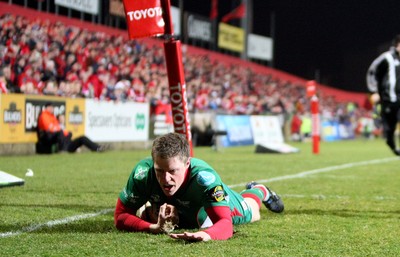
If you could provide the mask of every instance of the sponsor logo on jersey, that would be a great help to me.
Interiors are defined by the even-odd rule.
[[[223,201],[225,198],[225,194],[223,189],[222,186],[217,186],[212,189],[211,190],[211,197],[217,202]]]
[[[138,166],[135,173],[134,178],[140,180],[142,180],[145,176],[148,170],[148,167]]]
[[[136,200],[139,200],[139,196],[135,196],[133,193],[130,193],[128,197],[128,201],[133,204],[134,204],[138,201]]]
[[[215,182],[216,178],[215,175],[209,172],[205,171],[201,171],[198,173],[197,180],[198,184],[199,184],[203,186],[208,186]]]
[[[180,205],[184,207],[189,208],[190,206],[190,201],[185,201],[178,199],[175,200],[180,204],[178,205]]]

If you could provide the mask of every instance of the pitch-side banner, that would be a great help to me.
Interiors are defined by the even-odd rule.
[[[86,99],[85,114],[86,119],[85,126],[85,134],[94,141],[103,142],[141,141],[147,141],[149,138],[149,103],[119,103],[98,101],[91,99]]]
[[[98,15],[99,13],[99,0],[55,0],[55,4],[58,5],[69,8],[77,10],[83,12],[89,13],[94,15]]]
[[[254,140],[254,144],[258,144],[266,142],[280,143],[284,143],[284,140],[281,127],[277,116],[251,116],[250,121]]]
[[[220,131],[226,131],[227,135],[217,139],[220,140],[220,145],[226,147],[230,146],[253,145],[255,140],[253,138],[250,120],[250,116],[244,115],[216,115],[216,121],[217,129]]]
[[[164,29],[165,23],[162,15],[163,13],[161,4],[160,0],[123,0],[126,19],[128,26],[128,31],[130,39],[154,36],[164,34]]]

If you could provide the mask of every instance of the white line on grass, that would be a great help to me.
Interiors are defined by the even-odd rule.
[[[336,170],[338,170],[350,168],[358,166],[363,166],[368,165],[377,164],[394,161],[400,159],[397,157],[392,157],[390,158],[378,159],[367,161],[357,162],[328,167],[301,172],[296,174],[281,176],[273,178],[260,180],[257,180],[258,183],[263,183],[268,182],[278,181],[297,178],[302,178],[311,175],[319,173],[330,172]],[[243,184],[238,184],[228,186],[232,188],[237,187],[242,187],[246,185],[246,184],[241,183]]]
[[[64,218],[64,219],[55,220],[40,224],[29,226],[22,229],[18,231],[14,231],[2,233],[0,233],[0,238],[2,238],[20,235],[20,234],[34,231],[40,229],[44,227],[52,227],[56,225],[65,224],[67,224],[76,221],[93,217],[109,213],[115,210],[113,209],[105,209],[95,213],[90,213],[79,215],[72,216]]]
[[[351,198],[350,196],[338,195],[318,195],[314,194],[310,195],[292,194],[279,194],[284,198],[310,198],[319,200],[330,199],[347,199]],[[374,196],[372,199],[379,201],[392,200],[398,200],[394,197],[382,196]],[[368,197],[368,199],[371,199],[371,197]]]
[[[301,172],[296,174],[290,175],[281,176],[273,178],[261,180],[257,180],[257,182],[262,183],[275,181],[279,181],[289,179],[300,178],[319,173],[327,172],[355,167],[358,166],[377,164],[394,161],[400,159],[397,157],[391,157],[393,158],[378,159],[367,161],[358,162],[328,167]],[[32,232],[36,230],[40,229],[44,227],[51,227],[62,224],[67,224],[75,221],[89,218],[110,213],[115,209],[105,209],[98,212],[72,216],[63,219],[55,220],[40,224],[26,227],[18,231],[13,231],[2,233],[0,233],[0,238],[15,236],[19,235],[23,233]],[[237,184],[235,185],[230,185],[231,188],[238,187],[242,187],[246,184]]]

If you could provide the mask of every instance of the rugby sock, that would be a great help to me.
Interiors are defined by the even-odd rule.
[[[262,202],[263,200],[263,202],[268,200],[270,196],[269,190],[263,185],[262,184],[258,184],[254,186],[253,189],[259,189],[263,194]]]
[[[266,200],[263,200],[269,198],[269,193],[265,186],[261,185],[260,186],[262,187],[258,187],[254,186],[253,188],[244,190],[240,193],[244,198],[251,198],[255,200],[260,208],[261,208],[261,203]],[[267,195],[267,198],[266,197]]]
[[[263,196],[260,190],[248,189],[249,190],[244,190],[241,194],[243,198],[249,198],[254,199],[257,203],[260,209],[261,207],[261,205]]]

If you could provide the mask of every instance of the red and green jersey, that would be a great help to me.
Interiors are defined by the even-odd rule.
[[[229,206],[233,224],[241,224],[250,222],[252,217],[251,211],[241,195],[231,189],[223,183],[220,177],[212,167],[202,160],[192,157],[188,176],[179,190],[171,197],[165,196],[157,181],[154,169],[153,161],[150,157],[139,162],[133,170],[124,189],[120,194],[120,199],[125,206],[137,210],[148,201],[153,205],[160,206],[165,203],[173,205],[177,208],[179,215],[179,228],[191,228],[208,227],[212,225],[207,217],[205,210],[211,207],[224,206]]]

